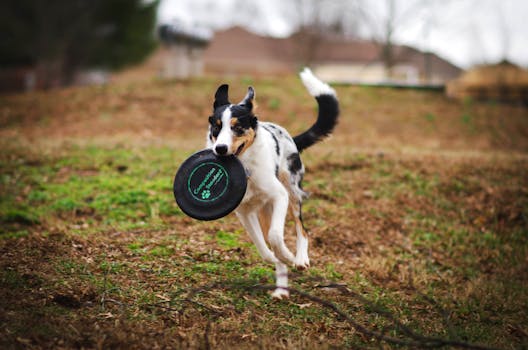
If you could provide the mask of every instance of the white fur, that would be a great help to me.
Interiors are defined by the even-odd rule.
[[[276,283],[277,289],[271,294],[275,298],[280,298],[288,297],[288,264],[304,269],[309,267],[308,248],[308,240],[303,234],[301,226],[296,227],[297,233],[297,251],[295,256],[284,243],[284,234],[285,220],[288,212],[289,192],[277,177],[275,173],[277,164],[280,172],[289,172],[288,167],[287,156],[298,151],[291,137],[284,128],[274,124],[265,122],[258,122],[257,135],[253,143],[239,158],[250,175],[245,196],[235,212],[264,261],[275,264],[276,272]],[[228,144],[232,140],[231,129],[225,125],[230,125],[229,119],[232,114],[226,110],[222,116],[223,126],[215,142],[208,140],[207,146],[212,149],[220,144]],[[267,232],[267,243],[265,238],[266,233],[262,231],[258,218],[258,214],[261,209],[269,210],[271,217],[269,233]],[[304,170],[303,166],[297,175],[291,177],[293,192],[300,202],[305,195],[304,191],[296,186]],[[276,143],[273,134],[277,140],[280,151],[278,156],[276,150]]]
[[[300,74],[303,83],[311,95],[315,97],[326,94],[335,96],[336,94],[334,89],[327,84],[318,79],[312,72],[309,68],[305,68]]]
[[[258,122],[256,129],[256,136],[251,146],[238,156],[249,175],[246,193],[235,212],[264,261],[275,264],[276,274],[276,290],[271,294],[275,298],[289,297],[288,284],[288,266],[295,266],[301,269],[309,268],[310,263],[308,252],[309,242],[301,222],[301,203],[306,194],[299,185],[304,173],[304,167],[302,163],[295,166],[289,165],[291,156],[299,153],[294,141],[285,129],[275,124],[264,122]],[[225,144],[230,148],[234,137],[230,124],[231,112],[229,107],[222,113],[222,128],[216,139],[208,138],[206,147],[214,149],[217,145]],[[316,97],[325,94],[335,95],[335,91],[331,87],[314,76],[307,67],[300,75],[303,82],[310,94]],[[291,252],[284,242],[284,227],[291,199],[291,210],[296,219],[296,256]],[[270,218],[270,226],[266,241],[266,232],[262,232],[258,214],[263,211],[268,213]],[[237,150],[228,149],[228,155]],[[255,92],[250,88],[251,94]],[[247,100],[250,96],[248,91]],[[280,178],[287,183],[281,182]]]
[[[284,242],[284,229],[289,200],[287,190],[275,175],[275,165],[279,160],[275,150],[275,142],[271,133],[264,127],[271,125],[267,123],[259,123],[255,140],[251,147],[239,157],[244,166],[251,175],[248,180],[248,187],[241,203],[235,212],[251,238],[263,260],[275,264],[276,272],[276,284],[277,288],[271,295],[279,299],[289,296],[288,288],[287,265],[295,265],[298,261],[305,264],[301,267],[306,269],[307,259],[296,259]],[[270,229],[268,233],[269,248],[265,240],[265,234],[261,229],[258,219],[258,213],[262,208],[271,210]],[[288,141],[289,135],[283,134],[285,138],[280,141],[282,153],[288,148],[294,147],[293,141]],[[307,244],[300,247],[305,250],[296,252],[301,256],[308,257]]]
[[[232,114],[230,109],[228,107],[222,115],[222,128],[216,140],[215,145],[226,145],[228,148],[228,154],[232,154],[233,150],[230,149],[232,143],[233,135],[231,129],[230,119]],[[213,152],[217,152],[213,146]]]
[[[275,142],[269,131],[263,129],[267,123],[260,123],[258,133],[252,146],[244,153],[239,158],[251,175],[249,179],[248,186],[245,196],[236,211],[238,216],[242,215],[257,218],[259,210],[266,205],[270,206],[272,210],[270,229],[268,233],[268,241],[276,257],[281,261],[292,264],[294,263],[294,257],[284,243],[284,228],[289,202],[288,191],[275,175],[275,164],[279,163],[279,168],[283,171],[287,169],[286,162],[278,162],[277,155],[275,149]],[[285,144],[287,140],[282,140],[283,144],[281,148],[283,151],[287,148]],[[258,231],[253,233],[257,235],[263,233]],[[251,231],[252,227],[247,230]],[[292,145],[294,148],[293,140]]]

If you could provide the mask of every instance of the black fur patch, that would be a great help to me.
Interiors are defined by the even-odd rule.
[[[227,84],[222,84],[224,85],[219,86],[215,94],[215,100],[213,106],[213,110],[215,110],[222,106],[229,105],[230,103],[228,97],[228,88],[229,88]]]
[[[238,119],[237,124],[246,129],[252,128],[255,129],[257,125],[257,117],[252,114],[248,114],[237,118]]]
[[[232,117],[239,118],[246,116],[252,115],[251,109],[249,108],[245,105],[234,105],[232,106],[231,107]]]
[[[280,153],[280,148],[279,143],[277,138],[273,133],[272,135],[275,142],[275,147],[276,153],[279,157]]]
[[[236,118],[238,119],[237,123],[243,128],[247,129],[251,128],[256,129],[258,119],[252,112],[250,106],[244,105],[238,104],[240,105],[234,105],[230,107],[232,118]]]
[[[299,151],[300,152],[316,143],[326,136],[328,136],[333,130],[336,124],[339,113],[339,106],[338,101],[334,95],[326,94],[315,97],[318,104],[318,116],[316,122],[306,131],[301,134],[294,137],[294,141]]]
[[[280,148],[279,143],[277,138],[274,134],[270,132],[270,133],[272,136],[275,143],[275,147],[276,153],[279,157],[280,154]]]
[[[301,176],[299,180],[297,185],[299,189],[303,190],[302,182],[303,180],[303,176]]]
[[[214,137],[218,137],[222,127],[221,115],[223,114],[220,113],[215,113],[215,114],[209,117],[210,129],[210,136]],[[225,110],[225,108],[222,109]],[[221,109],[223,108],[218,108]]]
[[[271,125],[266,125],[265,124],[264,129],[270,133],[273,138],[274,142],[275,142],[276,154],[279,155],[280,155],[280,149],[279,142],[276,136],[273,131],[271,131],[268,127]]]
[[[283,135],[283,133],[281,129],[280,129],[276,126],[272,124],[268,124],[267,126],[272,129],[277,133],[274,134],[277,134],[281,136]]]
[[[304,224],[302,213],[302,204],[303,203],[299,202],[299,219],[301,223],[302,227],[307,234],[308,232]]]
[[[297,174],[302,168],[302,164],[299,153],[293,153],[287,157],[289,171],[293,174]]]

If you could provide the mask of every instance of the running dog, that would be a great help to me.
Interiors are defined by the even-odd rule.
[[[303,224],[301,211],[302,201],[308,196],[301,186],[305,169],[300,158],[301,152],[330,134],[337,123],[339,112],[339,106],[335,91],[327,84],[315,77],[309,69],[305,68],[300,74],[301,80],[310,94],[315,97],[318,104],[318,114],[316,122],[306,131],[292,138],[284,128],[273,123],[259,121],[254,113],[255,90],[250,86],[244,99],[238,104],[230,104],[228,96],[228,85],[224,84],[217,89],[213,106],[213,113],[209,118],[209,127],[206,146],[219,156],[236,155],[246,170],[248,178],[248,186],[244,197],[235,212],[263,259],[267,262],[275,264],[276,272],[276,288],[272,294],[274,298],[282,299],[289,296],[288,285],[288,265],[293,265],[299,269],[307,269],[310,264],[308,253],[308,236]],[[288,211],[294,219],[297,237],[296,245],[295,257],[284,243],[284,227]]]

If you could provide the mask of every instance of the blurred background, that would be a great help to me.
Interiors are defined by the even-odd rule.
[[[174,201],[173,182],[175,171],[186,158],[204,147],[214,94],[219,84],[229,83],[231,102],[242,100],[249,84],[256,88],[259,119],[279,124],[295,136],[313,125],[317,107],[296,73],[306,64],[336,89],[340,105],[340,121],[331,138],[302,154],[307,171],[303,188],[312,195],[303,207],[303,219],[311,234],[311,271],[292,274],[292,286],[331,303],[364,328],[404,340],[410,335],[401,325],[426,336],[478,343],[501,349],[528,349],[528,25],[528,0],[1,0],[0,5],[0,331],[0,349],[104,349],[363,348],[392,347],[360,332],[342,317],[298,294],[288,302],[272,303],[261,286],[273,283],[273,270],[261,261],[234,215],[214,221],[195,221],[183,214]],[[366,300],[323,287],[330,282]],[[441,346],[436,340],[423,345],[396,346],[402,349]],[[287,243],[294,248],[293,226],[288,225]]]
[[[201,0],[61,0],[46,2],[25,0],[5,0],[0,6],[0,92],[27,91],[83,84],[104,84],[114,81],[126,81],[157,78],[166,79],[185,79],[206,74],[229,75],[289,75],[308,64],[323,78],[334,83],[422,87],[447,90],[449,96],[487,98],[526,102],[528,93],[528,27],[524,23],[528,10],[528,2],[521,0],[442,1],[438,0],[386,0],[373,2],[364,0],[229,0],[223,1]]]

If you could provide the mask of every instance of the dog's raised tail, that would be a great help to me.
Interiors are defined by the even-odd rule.
[[[303,83],[310,94],[317,100],[318,106],[318,114],[316,122],[306,131],[298,135],[293,138],[299,152],[311,146],[330,134],[336,125],[339,113],[339,106],[335,90],[325,83],[320,80],[313,74],[309,68],[305,68],[300,74]]]

